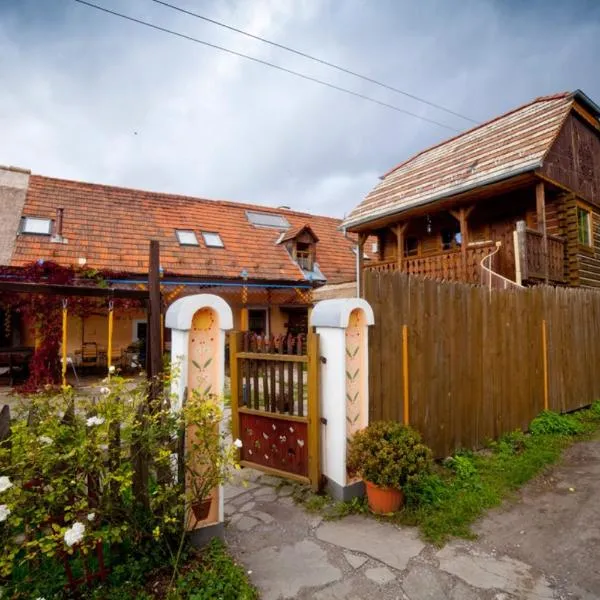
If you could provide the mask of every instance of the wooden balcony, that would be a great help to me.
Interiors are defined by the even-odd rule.
[[[473,283],[480,283],[481,279],[480,262],[496,248],[495,242],[490,242],[472,244],[468,247],[466,253],[466,267],[463,261],[463,256],[460,249],[450,251],[437,254],[419,257],[404,257],[400,265],[396,259],[384,261],[370,261],[365,263],[364,268],[368,271],[374,271],[385,272],[401,270],[410,274],[417,275],[433,279],[461,281]]]
[[[547,274],[544,247],[544,237],[542,233],[529,228],[517,227],[517,236],[522,247],[520,251],[520,258],[521,277],[523,281],[545,281],[547,276],[548,281],[552,283],[562,283],[566,282],[564,257],[565,251],[565,242],[563,238],[547,234]]]

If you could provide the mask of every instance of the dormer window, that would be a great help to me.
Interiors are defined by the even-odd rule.
[[[24,234],[49,235],[51,234],[52,220],[47,218],[33,217],[26,217],[28,216],[22,218],[21,223],[20,232]]]
[[[289,231],[282,235],[278,243],[285,245],[289,253],[293,259],[303,271],[311,272],[315,270],[316,256],[316,246],[318,239],[308,224],[303,226]]]
[[[301,268],[308,271],[312,271],[313,265],[314,243],[309,243],[296,241],[296,261]]]

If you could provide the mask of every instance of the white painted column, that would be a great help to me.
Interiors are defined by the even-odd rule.
[[[354,432],[368,425],[368,326],[374,323],[373,311],[365,300],[356,298],[324,300],[316,304],[312,311],[310,323],[319,335],[320,354],[325,360],[320,363],[320,414],[324,421],[321,430],[321,470],[327,481],[326,487],[329,494],[338,499],[347,500],[363,493],[362,480],[348,478],[346,464],[347,441]]]
[[[171,329],[171,367],[175,375],[172,379],[171,390],[174,399],[173,410],[181,410],[186,387],[189,392],[200,387],[200,394],[209,393],[219,398],[223,410],[225,355],[225,332],[233,328],[233,315],[230,307],[222,298],[209,294],[200,294],[181,298],[173,303],[166,312],[165,325]],[[201,521],[186,515],[186,520],[191,540],[194,545],[201,546],[215,536],[223,537],[224,521],[224,498],[222,486],[213,490],[211,508],[207,517]],[[224,422],[219,426],[224,432]]]

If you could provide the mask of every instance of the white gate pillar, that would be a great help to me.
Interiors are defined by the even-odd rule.
[[[233,318],[231,308],[222,298],[209,294],[199,294],[181,298],[174,302],[166,312],[165,325],[172,330],[171,345],[171,367],[177,376],[172,379],[171,390],[174,399],[173,408],[177,410],[181,409],[186,388],[190,391],[199,388],[201,394],[213,394],[220,402],[223,411],[224,372],[225,364],[225,332],[233,328]],[[224,527],[224,501],[222,485],[212,491],[209,513],[204,519],[197,519],[188,508],[186,512],[186,526],[193,544],[200,546],[215,536],[223,537]],[[222,432],[225,424],[220,423]]]
[[[369,398],[368,383],[368,326],[375,324],[372,308],[365,300],[356,298],[325,300],[317,303],[311,312],[310,325],[315,327],[320,339],[320,352],[322,359],[320,365],[320,414],[322,418],[321,435],[321,470],[327,481],[326,488],[331,497],[345,501],[363,494],[363,482],[359,479],[349,479],[346,467],[347,440],[357,431],[365,427],[368,423]]]

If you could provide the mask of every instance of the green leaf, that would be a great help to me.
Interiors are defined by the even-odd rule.
[[[192,359],[192,363],[197,369],[202,370],[202,368],[198,362]]]
[[[212,358],[212,357],[210,358],[204,363],[203,368],[207,368],[211,363],[213,359]]]

